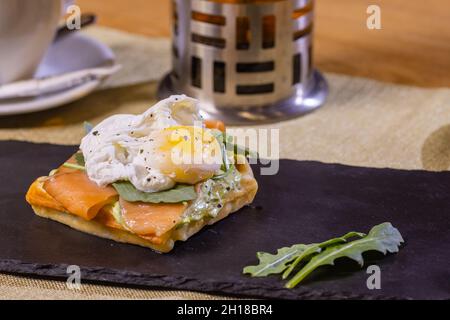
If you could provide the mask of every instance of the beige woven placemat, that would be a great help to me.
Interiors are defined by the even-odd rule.
[[[410,169],[447,170],[450,166],[450,89],[425,89],[381,83],[370,80],[326,73],[330,86],[330,95],[327,104],[319,110],[302,118],[260,127],[280,129],[280,157],[302,160],[314,160],[364,166]],[[170,45],[168,39],[150,39],[96,26],[86,32],[90,35],[97,38],[111,46],[124,68],[104,84],[104,88],[78,101],[56,109],[33,114],[4,118],[0,118],[0,139],[14,139],[38,142],[49,142],[63,144],[78,144],[83,134],[83,121],[97,122],[114,113],[141,113],[155,102],[156,82],[170,67],[169,51]],[[33,279],[10,275],[0,274],[0,298],[25,299],[65,299],[150,298],[159,299],[184,298],[189,299],[216,298],[216,296],[190,292],[135,289],[83,284],[81,291],[68,290],[63,282]]]

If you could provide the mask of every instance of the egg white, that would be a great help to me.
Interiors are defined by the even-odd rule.
[[[177,183],[184,183],[193,184],[211,177],[220,169],[222,157],[219,144],[203,126],[197,101],[182,95],[176,95],[161,101],[140,115],[115,115],[106,119],[93,128],[82,140],[80,147],[85,159],[86,171],[90,179],[100,185],[105,185],[124,180],[129,181],[139,190],[146,192],[156,192],[171,188]]]

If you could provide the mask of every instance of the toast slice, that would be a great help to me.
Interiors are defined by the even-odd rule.
[[[244,206],[252,202],[258,189],[258,185],[255,179],[250,165],[246,162],[245,164],[235,166],[241,175],[240,188],[236,190],[232,190],[225,195],[223,205],[216,217],[205,217],[199,220],[191,221],[187,223],[173,225],[173,227],[161,234],[140,235],[120,226],[111,218],[112,222],[108,222],[104,219],[100,219],[98,213],[87,217],[70,211],[62,204],[54,199],[44,188],[44,183],[50,177],[39,177],[31,186],[26,195],[26,199],[31,205],[36,215],[56,221],[66,225],[72,228],[89,234],[123,243],[128,243],[145,247],[152,249],[158,252],[166,253],[172,250],[176,241],[179,240],[184,241],[202,229],[205,225],[211,225],[223,219],[232,213],[237,211]],[[68,169],[64,169],[66,174]],[[188,203],[185,210],[189,207]]]

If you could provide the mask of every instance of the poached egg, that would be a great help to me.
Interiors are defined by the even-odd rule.
[[[145,192],[156,192],[172,188],[177,183],[194,184],[210,178],[219,171],[222,164],[222,151],[219,143],[212,133],[210,129],[204,128],[197,101],[184,95],[175,95],[159,102],[140,115],[121,114],[112,116],[104,120],[96,126],[82,140],[80,147],[85,159],[85,166],[88,177],[99,185],[107,185],[117,181],[130,181],[136,189]]]

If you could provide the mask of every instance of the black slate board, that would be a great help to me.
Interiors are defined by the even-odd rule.
[[[82,279],[127,285],[137,285],[175,289],[185,289],[242,296],[295,299],[316,298],[361,298],[368,299],[389,298],[450,299],[450,274],[449,270],[450,252],[450,172],[439,173],[354,167],[332,164],[284,160],[280,161],[280,172],[275,176],[259,176],[259,168],[254,167],[261,188],[253,205],[245,208],[240,212],[211,227],[205,229],[184,243],[179,242],[170,254],[161,255],[137,246],[120,244],[84,234],[52,221],[36,217],[23,198],[30,183],[38,176],[45,175],[75,151],[77,147],[7,141],[0,144],[0,271],[25,274],[66,278],[66,265],[81,265]],[[296,243],[318,242],[354,230],[366,232],[371,226],[388,220],[402,232],[406,242],[398,254],[384,257],[379,253],[365,254],[368,264],[376,263],[381,269],[381,290],[367,290],[366,283],[368,274],[355,263],[341,258],[335,267],[326,267],[317,271],[301,286],[293,290],[284,289],[277,277],[253,278],[241,275],[243,266],[256,263],[255,252],[260,251],[274,251],[278,248]]]

